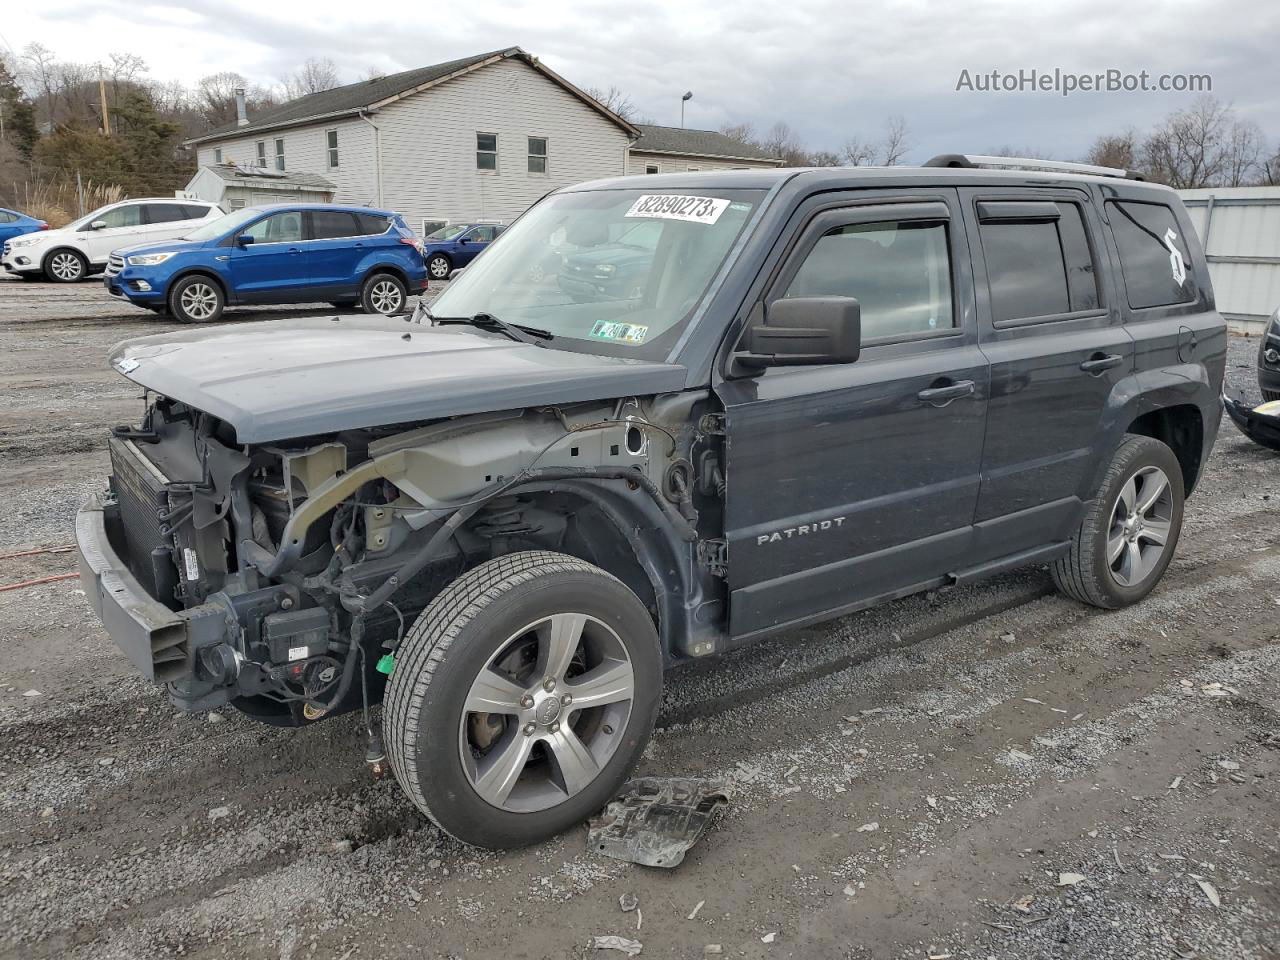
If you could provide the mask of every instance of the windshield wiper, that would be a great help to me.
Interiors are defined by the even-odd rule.
[[[510,324],[489,313],[478,313],[470,317],[436,317],[428,312],[427,315],[434,325],[461,324],[468,324],[483,330],[489,330],[499,332],[518,342],[542,346],[555,336],[548,331],[528,326]]]

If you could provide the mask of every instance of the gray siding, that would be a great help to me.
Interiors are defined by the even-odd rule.
[[[425,217],[455,220],[491,219],[509,222],[551,189],[584,181],[622,174],[628,138],[623,129],[521,61],[504,60],[385,107],[375,118],[382,130],[385,204],[408,217],[416,230]],[[497,171],[481,171],[476,168],[476,133],[497,134]],[[547,174],[528,173],[527,138],[547,138]]]
[[[274,169],[274,140],[284,138],[286,169],[317,174],[336,184],[335,202],[376,205],[377,199],[372,127],[360,120],[345,119],[330,123],[268,132],[199,145],[197,157],[199,166],[215,164],[215,149],[221,148],[223,163],[252,164],[257,159],[256,144],[259,140],[266,141],[268,169]],[[328,129],[337,129],[339,139],[339,168],[327,167],[326,136]]]
[[[746,159],[738,160],[728,160],[721,158],[688,156],[632,151],[628,158],[627,173],[633,175],[645,175],[647,166],[656,165],[660,174],[685,172],[691,167],[695,167],[700,171],[716,171],[738,169],[771,169],[780,166],[776,162]]]

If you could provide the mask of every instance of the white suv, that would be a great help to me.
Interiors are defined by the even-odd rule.
[[[225,215],[217,205],[203,201],[169,198],[129,200],[103,207],[59,229],[25,235],[6,241],[0,254],[0,264],[6,271],[29,277],[43,276],[56,282],[74,282],[104,268],[112,251],[125,246],[180,238],[199,225]]]

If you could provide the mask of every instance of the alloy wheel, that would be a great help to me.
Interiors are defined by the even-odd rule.
[[[635,690],[635,672],[625,645],[613,629],[597,619],[578,613],[559,613],[527,625],[502,644],[473,681],[464,703],[459,733],[460,758],[468,780],[482,800],[504,811],[524,813],[547,809],[568,800],[591,784],[618,750],[630,716]]]
[[[218,299],[218,294],[209,284],[198,282],[190,284],[183,289],[179,298],[180,305],[184,313],[193,320],[198,321],[207,320],[214,316],[217,309]]]
[[[394,313],[402,305],[402,295],[398,286],[390,280],[383,280],[375,283],[370,293],[370,302],[376,312],[385,315]]]
[[[1158,565],[1167,547],[1173,519],[1173,493],[1168,477],[1159,467],[1146,466],[1136,472],[1123,486],[1113,508],[1107,538],[1107,560],[1113,579],[1122,586],[1131,587],[1142,583]]]
[[[83,269],[81,261],[75,254],[65,252],[54,254],[49,263],[49,268],[56,278],[62,281],[71,281],[79,279]]]
[[[437,257],[432,259],[429,264],[429,270],[433,278],[438,279],[446,279],[449,273],[449,263],[441,257]]]

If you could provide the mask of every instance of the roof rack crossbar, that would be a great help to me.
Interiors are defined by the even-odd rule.
[[[933,157],[924,164],[928,167],[995,167],[1013,169],[1044,170],[1129,179],[1141,179],[1140,175],[1120,168],[1082,163],[1025,158],[966,154],[944,154]]]

